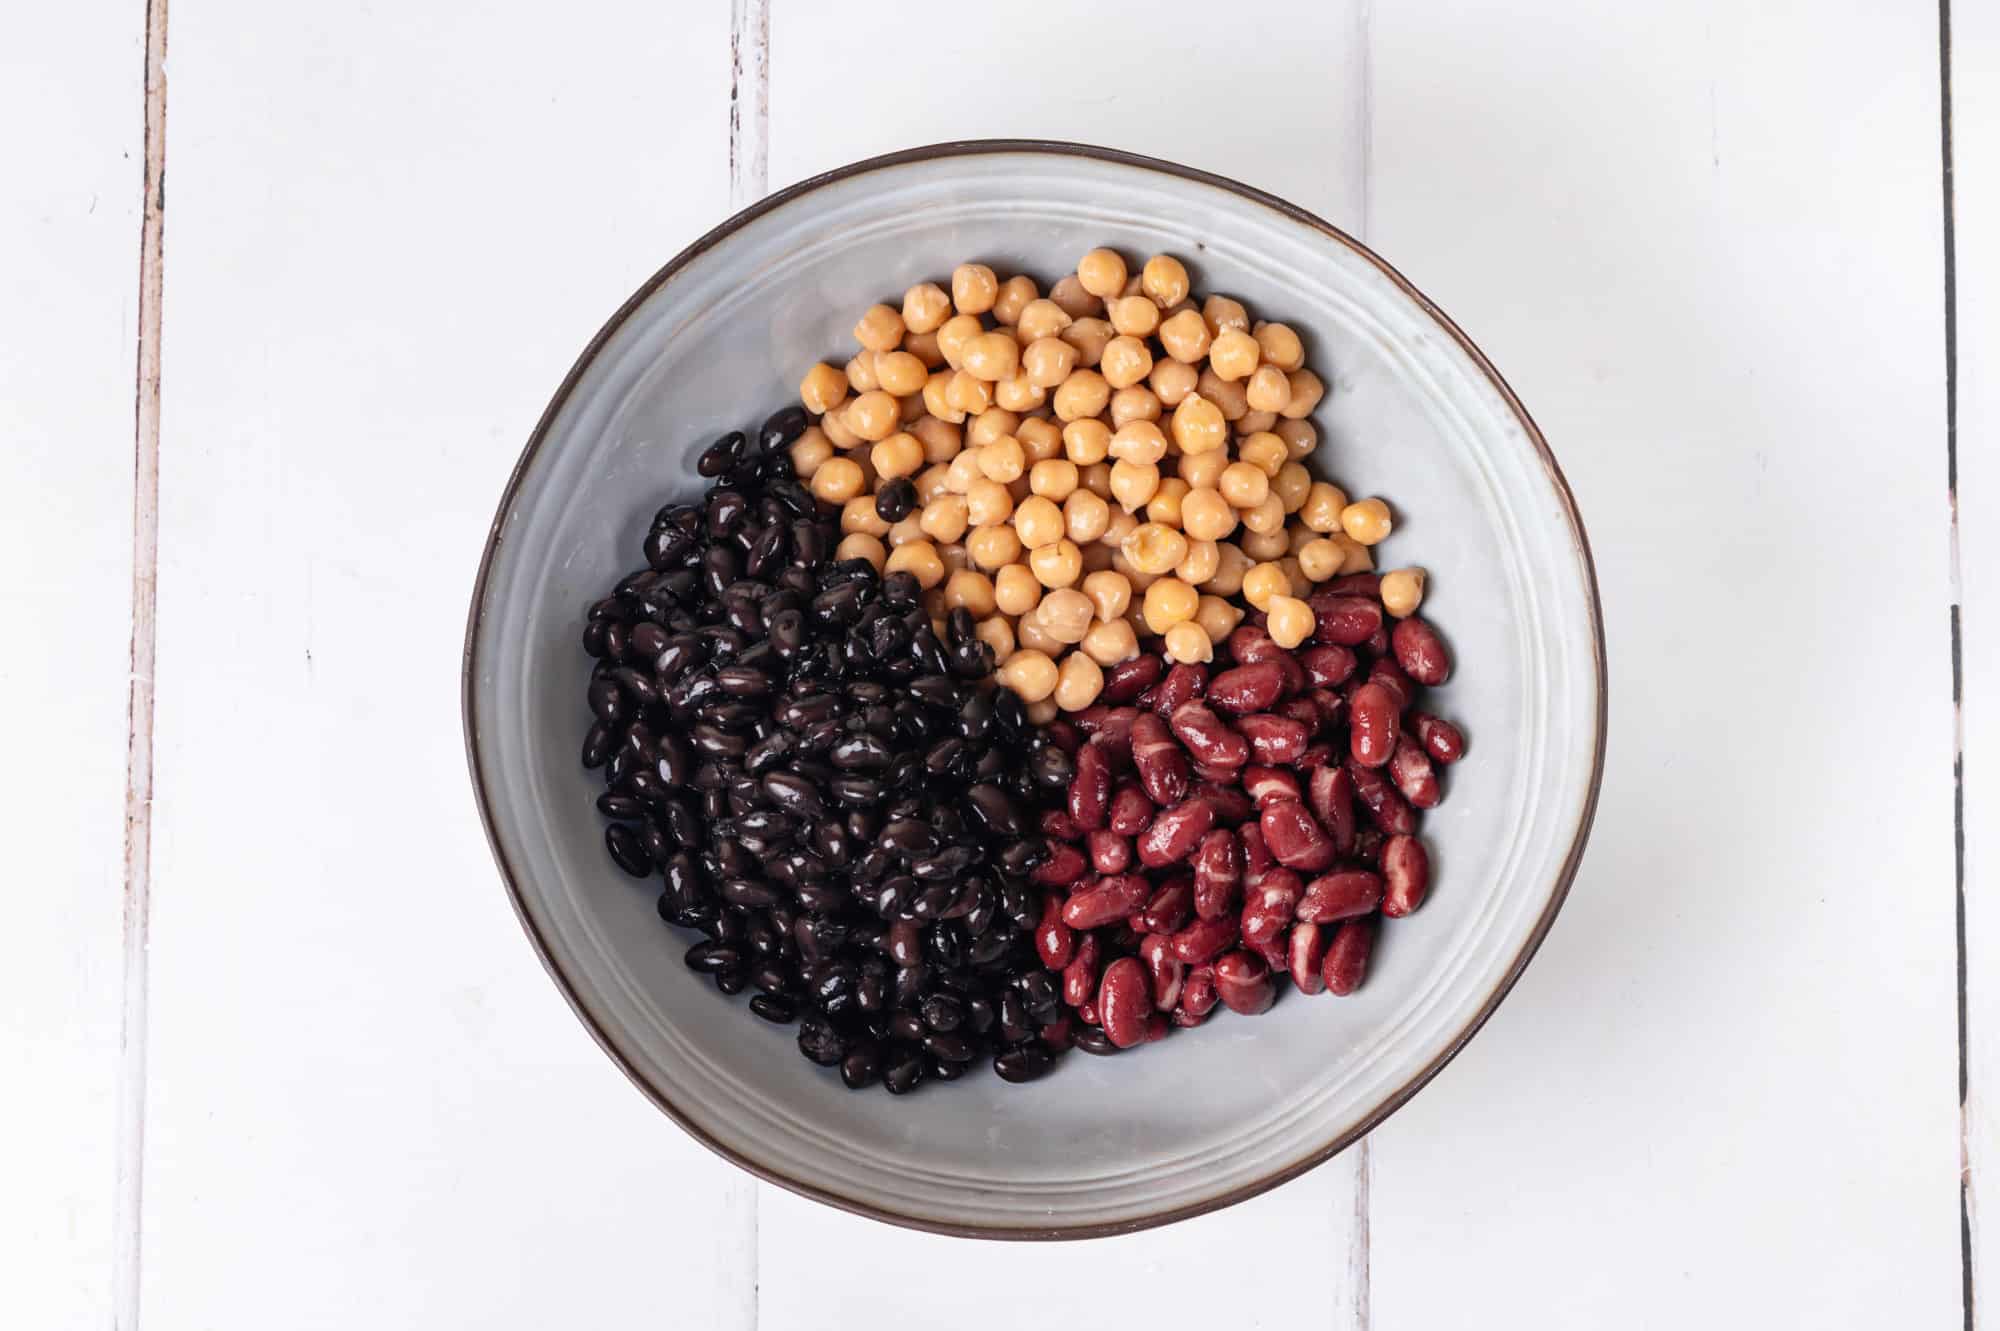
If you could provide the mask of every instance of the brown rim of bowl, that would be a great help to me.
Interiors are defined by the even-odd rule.
[[[908,1228],[957,1237],[1014,1240],[1087,1239],[1129,1233],[1220,1210],[1270,1190],[1323,1163],[1369,1133],[1440,1072],[1491,1017],[1543,942],[1572,885],[1594,820],[1603,775],[1608,711],[1606,651],[1596,573],[1589,541],[1568,484],[1543,434],[1509,385],[1469,337],[1402,274],[1359,241],[1303,208],[1233,179],[1124,151],[1061,141],[994,139],[949,142],[902,150],[840,167],[798,182],[743,209],[689,245],[643,284],[606,322],[579,355],[537,423],[508,480],[483,550],[468,617],[461,685],[467,755],[480,817],[511,903],[542,964],[590,1035],[649,1100],[703,1145],[758,1178],[846,1212]],[[868,1205],[781,1174],[710,1137],[681,1112],[664,1088],[650,1084],[620,1052],[586,1007],[530,918],[513,870],[500,849],[483,775],[474,700],[475,644],[487,582],[502,527],[529,465],[585,368],[632,313],[690,262],[756,218],[825,185],[869,172],[939,158],[1009,153],[1080,157],[1151,171],[1225,190],[1310,227],[1368,260],[1444,329],[1473,360],[1524,426],[1561,501],[1588,578],[1597,690],[1596,740],[1588,795],[1554,890],[1526,942],[1492,993],[1442,1052],[1354,1127],[1295,1163],[1217,1197],[1123,1221],[1066,1227],[1013,1228],[944,1223]]]

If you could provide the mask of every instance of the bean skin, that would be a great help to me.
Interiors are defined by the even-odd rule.
[[[1383,915],[1390,918],[1399,918],[1409,915],[1421,905],[1428,891],[1430,871],[1428,854],[1421,841],[1410,835],[1400,834],[1389,837],[1383,847],[1381,857],[1382,876],[1386,885],[1381,907]]]

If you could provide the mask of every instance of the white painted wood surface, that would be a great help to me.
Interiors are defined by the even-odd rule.
[[[73,7],[0,22],[0,112],[32,131],[0,146],[0,553],[10,556],[9,620],[35,631],[0,651],[0,732],[17,741],[0,804],[29,847],[0,944],[0,1322],[37,1327],[530,1327],[642,1321],[699,1328],[1015,1327],[1033,1317],[1347,1328],[1973,1325],[1961,1296],[1999,1268],[1977,1225],[1999,1153],[2000,1006],[1989,770],[2000,761],[2000,167],[2000,13],[1960,1],[1954,23],[1959,543],[1949,509],[1938,13],[1924,6],[1287,3],[1226,24],[1211,6],[1032,3],[951,23],[906,0],[856,10],[784,0],[590,1],[559,16],[439,1],[385,11],[218,2],[172,15],[150,951],[133,984],[122,931],[145,20],[139,4]],[[1255,1203],[1159,1232],[1051,1250],[894,1232],[751,1183],[675,1131],[631,1090],[570,1017],[507,915],[464,783],[455,688],[462,606],[495,495],[545,397],[602,318],[673,251],[759,192],[875,151],[994,134],[1100,141],[1243,177],[1360,233],[1452,312],[1522,392],[1565,464],[1595,538],[1612,652],[1612,745],[1597,833],[1568,908],[1521,987],[1463,1057],[1361,1148]],[[145,1040],[139,1226],[118,1242],[121,1007],[131,993]],[[1967,1102],[1960,1117],[1953,743],[1964,749]],[[1963,726],[1954,738],[1949,606],[1962,596]]]

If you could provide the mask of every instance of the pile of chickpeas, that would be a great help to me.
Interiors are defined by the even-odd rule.
[[[1033,279],[967,263],[952,272],[949,291],[929,281],[907,289],[900,306],[871,305],[852,329],[861,350],[843,367],[816,363],[800,383],[801,402],[818,419],[790,448],[795,470],[820,500],[841,506],[839,557],[916,575],[935,619],[964,607],[1000,663],[996,678],[1019,694],[1038,722],[1092,705],[1103,688],[1103,671],[1151,646],[1175,662],[1202,663],[1254,607],[1274,641],[1289,649],[1311,637],[1315,617],[1305,599],[1317,583],[1374,568],[1371,548],[1391,533],[1392,515],[1382,499],[1350,497],[1304,467],[1319,438],[1309,416],[1326,392],[1295,330],[1279,322],[1252,322],[1242,303],[1218,294],[1196,301],[1185,266],[1158,254],[1133,273],[1115,250],[1098,248],[1043,294]],[[1380,594],[1393,614],[1413,613],[1423,594],[1421,569],[1385,573]]]

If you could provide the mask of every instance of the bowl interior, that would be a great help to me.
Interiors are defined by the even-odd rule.
[[[1137,1225],[1234,1199],[1295,1173],[1362,1131],[1444,1061],[1496,1000],[1552,915],[1587,824],[1600,746],[1601,685],[1593,583],[1579,528],[1528,424],[1459,338],[1375,260],[1298,214],[1207,180],[1086,154],[981,150],[869,166],[801,189],[697,247],[630,307],[578,370],[526,460],[500,516],[472,632],[467,722],[491,831],[529,929],[585,1019],[643,1087],[708,1142],[784,1182],[829,1200],[927,1226],[1029,1233]],[[1432,699],[1469,734],[1469,758],[1449,773],[1449,799],[1425,819],[1436,883],[1425,909],[1383,931],[1368,984],[1346,1001],[1290,996],[1258,1021],[1219,1017],[1200,1030],[1106,1061],[1074,1053],[1053,1077],[1019,1088],[982,1074],[894,1102],[878,1092],[851,1094],[795,1054],[792,1030],[763,1025],[681,965],[687,940],[658,921],[651,887],[620,875],[604,854],[594,778],[578,767],[588,661],[577,645],[585,606],[631,567],[651,512],[699,490],[692,459],[709,440],[790,401],[809,362],[846,359],[857,312],[972,258],[1048,283],[1098,244],[1182,257],[1202,292],[1223,292],[1299,329],[1330,392],[1315,418],[1324,439],[1312,466],[1356,495],[1387,496],[1399,523],[1381,558],[1430,570],[1426,613],[1452,643],[1458,672]]]

